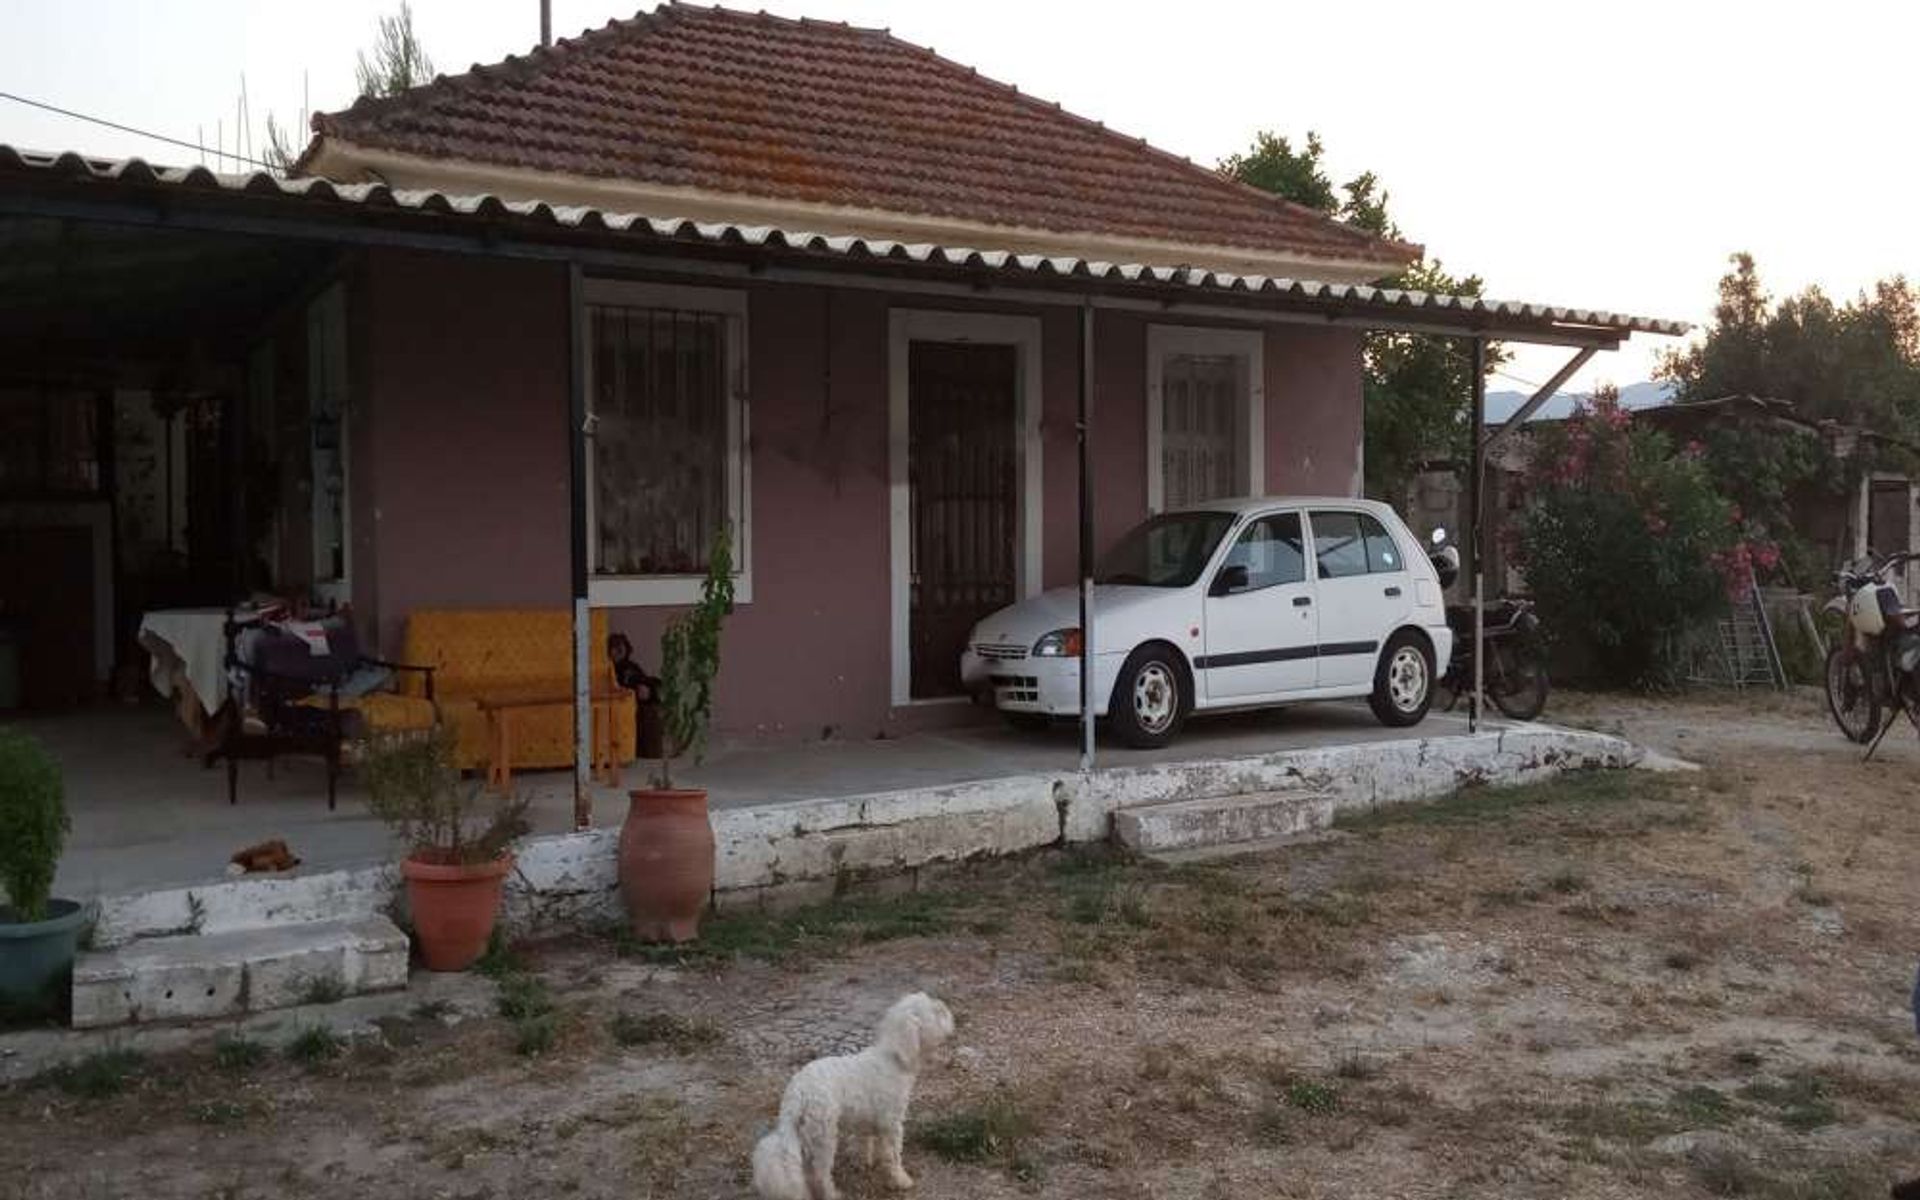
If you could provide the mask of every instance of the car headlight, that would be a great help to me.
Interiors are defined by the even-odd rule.
[[[1032,653],[1033,657],[1081,657],[1083,645],[1082,631],[1077,628],[1067,628],[1050,632],[1041,637],[1033,646]]]

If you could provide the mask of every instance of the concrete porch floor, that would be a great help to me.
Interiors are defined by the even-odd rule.
[[[73,828],[55,887],[59,895],[79,899],[221,880],[232,852],[268,838],[284,838],[307,870],[373,864],[396,855],[386,829],[370,815],[351,772],[343,778],[337,811],[325,806],[323,769],[317,760],[283,759],[269,780],[265,763],[242,763],[239,804],[226,803],[224,766],[208,770],[183,753],[184,735],[168,709],[143,705],[20,721],[59,757],[64,769]],[[899,791],[1036,773],[1071,771],[1077,763],[1077,733],[1067,726],[1041,734],[1019,733],[987,719],[980,724],[886,740],[814,742],[806,745],[718,747],[702,765],[680,764],[675,783],[705,787],[716,809]],[[1099,766],[1140,766],[1191,759],[1230,759],[1320,746],[1466,734],[1464,717],[1434,713],[1415,731],[1385,729],[1360,704],[1317,704],[1282,710],[1195,719],[1172,748],[1138,752],[1102,741]],[[571,778],[564,772],[516,773],[515,788],[530,796],[536,834],[572,830]],[[596,826],[617,826],[625,814],[624,792],[599,787],[593,808]],[[623,773],[625,786],[642,786],[651,768],[642,762]]]

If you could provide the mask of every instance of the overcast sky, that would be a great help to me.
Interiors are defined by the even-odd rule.
[[[1920,156],[1912,153],[1920,4],[1632,2],[1589,5],[1378,0],[1363,4],[1134,0],[763,0],[768,10],[876,25],[1207,165],[1248,144],[1256,130],[1322,134],[1337,179],[1371,168],[1387,183],[1400,226],[1453,269],[1483,274],[1492,295],[1700,321],[1729,252],[1751,250],[1776,295],[1814,283],[1843,298],[1885,275],[1920,272]],[[296,119],[305,94],[323,111],[351,102],[354,56],[394,0],[0,0],[0,89],[192,141],[223,126],[230,146],[244,73],[258,142],[265,113]],[[438,69],[450,73],[529,49],[538,39],[538,0],[415,0],[416,26]],[[0,142],[180,162],[194,153],[0,101]],[[1575,384],[1645,379],[1664,339],[1638,339],[1624,352],[1600,358]],[[632,14],[635,0],[554,0],[556,37]],[[1507,371],[1537,381],[1557,367],[1560,351],[1521,351]]]

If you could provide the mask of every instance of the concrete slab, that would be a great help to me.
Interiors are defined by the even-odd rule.
[[[1211,797],[1144,806],[1114,813],[1114,837],[1121,845],[1143,854],[1223,846],[1276,839],[1324,828],[1331,823],[1336,803],[1331,795],[1307,791],[1282,791]]]
[[[54,889],[61,896],[82,900],[173,888],[184,925],[184,894],[226,881],[228,857],[243,847],[273,838],[284,838],[303,862],[300,875],[391,861],[398,853],[384,826],[373,818],[351,773],[344,779],[336,812],[325,807],[323,770],[317,760],[287,759],[276,764],[242,763],[239,804],[226,803],[224,767],[209,770],[184,753],[184,733],[170,710],[157,704],[97,707],[77,714],[27,718],[20,723],[46,742],[62,764],[74,826]],[[1078,740],[1071,727],[1036,734],[1013,731],[983,712],[978,724],[890,739],[837,739],[800,744],[720,743],[703,764],[676,767],[677,781],[708,789],[716,811],[845,797],[864,797],[1028,777],[1054,778],[1077,773]],[[1330,744],[1376,744],[1408,737],[1464,735],[1464,718],[1436,713],[1414,731],[1384,729],[1361,704],[1313,704],[1290,709],[1197,718],[1171,748],[1143,753],[1102,742],[1102,768],[1147,769],[1200,761],[1224,761]],[[571,778],[567,772],[521,772],[515,786],[531,799],[530,820],[537,835],[574,832]],[[617,828],[626,811],[625,790],[595,788],[595,827]],[[648,765],[639,764],[625,772],[626,787],[643,786]]]
[[[1106,748],[1092,772],[1080,772],[1072,733],[1023,735],[995,726],[868,742],[831,742],[782,750],[736,748],[677,778],[710,788],[716,844],[716,904],[757,903],[792,894],[815,894],[844,877],[908,872],[968,858],[1108,838],[1117,814],[1148,805],[1274,792],[1315,791],[1341,810],[1407,802],[1473,784],[1519,783],[1573,767],[1631,766],[1642,752],[1617,737],[1540,725],[1490,723],[1468,736],[1462,719],[1439,715],[1413,730],[1385,730],[1360,706],[1322,705],[1196,723],[1174,748],[1144,754]],[[92,872],[99,898],[96,942],[104,947],[189,931],[212,935],[264,924],[364,917],[399,910],[394,848],[351,792],[330,816],[316,793],[275,797],[264,788],[247,791],[238,807],[146,794],[158,812],[140,814],[130,844],[116,831],[127,797],[100,798],[101,768],[77,749],[69,760],[77,847],[63,866],[63,881]],[[595,829],[565,833],[570,798],[536,803],[536,834],[517,845],[517,869],[508,881],[504,921],[512,933],[542,933],[621,919],[614,851],[625,804],[600,799]],[[219,870],[233,844],[284,835],[309,864],[288,876],[228,878]],[[107,873],[113,854],[145,855],[132,878]],[[313,837],[276,823],[298,818]],[[548,775],[544,785],[564,789],[570,779]],[[63,882],[64,894],[88,894]]]
[[[214,934],[189,934],[136,941],[117,949],[84,953],[74,967],[72,1025],[84,1029],[136,1023],[199,1020],[295,1006],[320,996],[343,997],[406,987],[410,946],[406,935],[384,916],[285,924]]]

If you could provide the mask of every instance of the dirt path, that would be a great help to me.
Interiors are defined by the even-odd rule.
[[[700,957],[673,964],[611,939],[532,948],[498,989],[513,1017],[424,1010],[338,1052],[310,1036],[305,1060],[250,1042],[138,1060],[92,1059],[65,1073],[0,1090],[0,1197],[293,1197],[744,1196],[744,1161],[792,1068],[812,1055],[855,1047],[895,995],[920,987],[949,999],[962,1024],[954,1046],[922,1079],[908,1161],[925,1197],[1880,1197],[1893,1176],[1920,1173],[1920,1049],[1906,1001],[1920,947],[1920,744],[1896,731],[1883,762],[1865,765],[1805,700],[1718,703],[1559,698],[1554,716],[1618,731],[1705,765],[1700,774],[1602,774],[1374,816],[1323,842],[1208,867],[1168,868],[1062,855],[976,867],[919,896],[862,896],[796,917],[731,917],[712,924]],[[888,1195],[876,1177],[842,1171],[849,1197]]]

